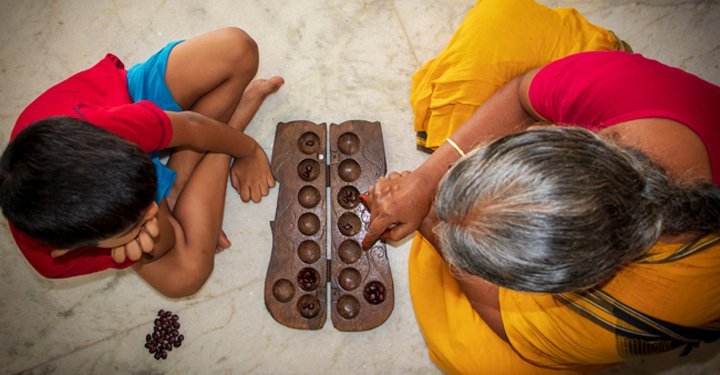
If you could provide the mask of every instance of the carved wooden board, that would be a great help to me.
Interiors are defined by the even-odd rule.
[[[365,234],[370,215],[357,197],[386,172],[385,157],[380,123],[354,120],[328,126],[307,121],[280,123],[277,128],[272,158],[272,171],[280,185],[275,219],[272,223],[273,247],[265,282],[265,301],[267,309],[276,321],[289,327],[301,329],[320,329],[326,321],[329,283],[330,287],[330,315],[334,326],[340,331],[360,331],[374,328],[382,324],[389,316],[394,306],[393,282],[384,243],[376,243],[370,250],[361,250],[360,243]],[[326,239],[329,230],[330,242]]]

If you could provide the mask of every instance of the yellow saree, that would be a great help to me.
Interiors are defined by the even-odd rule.
[[[498,338],[473,309],[442,259],[422,236],[417,235],[412,246],[409,262],[410,289],[416,317],[427,344],[431,358],[440,368],[450,373],[522,374],[545,373],[579,373],[600,369],[652,351],[638,349],[624,339],[579,314],[553,294],[523,293],[500,288],[499,296],[504,326],[511,344]],[[610,32],[590,23],[573,9],[551,9],[529,0],[481,0],[471,9],[445,49],[434,59],[428,62],[414,75],[410,98],[415,114],[414,128],[418,133],[418,148],[429,150],[436,148],[463,123],[493,93],[516,75],[574,53],[592,50],[630,49]],[[655,257],[663,259],[676,251],[680,244],[657,244],[650,253],[652,257],[624,268],[603,290],[643,313],[673,323],[686,326],[701,326],[720,318],[720,245],[715,244],[696,254],[670,262],[652,262]],[[602,316],[615,324],[614,316]]]

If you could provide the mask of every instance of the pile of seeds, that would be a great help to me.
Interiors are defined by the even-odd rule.
[[[171,311],[165,311],[161,309],[158,313],[157,317],[154,321],[154,328],[152,333],[146,335],[146,341],[145,346],[149,351],[149,353],[154,354],[154,358],[158,360],[167,358],[167,352],[172,351],[173,347],[178,348],[182,343],[185,337],[179,333],[180,324],[178,315],[173,315]]]

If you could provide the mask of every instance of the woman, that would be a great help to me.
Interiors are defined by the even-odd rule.
[[[370,188],[367,204],[373,215],[364,246],[381,237],[395,241],[419,228],[410,257],[410,284],[415,312],[433,359],[444,371],[466,373],[535,373],[553,370],[581,372],[599,369],[628,359],[720,337],[710,326],[720,318],[720,190],[720,128],[715,124],[720,115],[720,88],[691,75],[636,54],[617,51],[577,53],[518,75],[493,94],[437,148],[431,157],[413,172],[393,173]],[[427,139],[442,137],[430,124]],[[422,105],[414,101],[417,116]],[[417,75],[413,93],[418,93]]]

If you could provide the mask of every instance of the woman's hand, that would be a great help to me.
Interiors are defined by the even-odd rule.
[[[119,263],[123,263],[127,259],[134,261],[138,260],[145,254],[151,254],[155,247],[155,243],[160,231],[157,215],[143,224],[135,238],[129,242],[123,245],[111,249],[111,256],[114,262]]]
[[[251,155],[241,158],[236,158],[231,169],[231,181],[232,185],[240,195],[242,201],[247,202],[251,200],[257,204],[263,197],[268,195],[269,189],[275,186],[275,180],[272,173],[267,155],[259,145],[256,145],[256,149]]]
[[[361,197],[371,214],[371,217],[367,232],[362,244],[363,248],[367,249],[379,238],[397,241],[414,232],[420,225],[431,208],[435,190],[434,185],[424,181],[417,172],[405,171],[401,173],[393,172],[386,177],[382,177],[369,189],[367,197]]]

